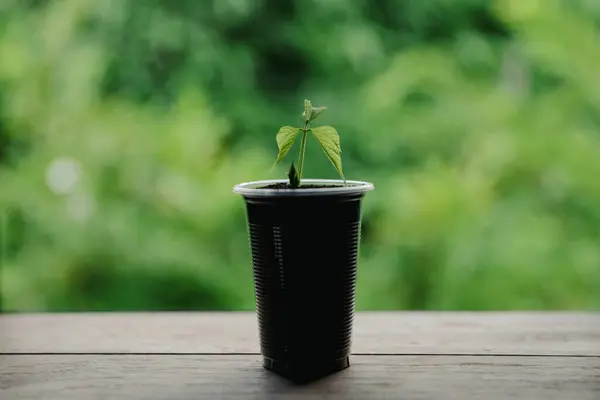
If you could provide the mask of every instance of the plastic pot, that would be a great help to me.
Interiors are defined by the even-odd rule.
[[[255,297],[263,367],[294,381],[310,381],[349,367],[354,313],[354,303],[361,224],[361,203],[366,192],[375,188],[371,183],[355,181],[323,180],[304,179],[301,184],[310,188],[288,189],[264,189],[267,185],[284,184],[286,180],[271,180],[244,183],[234,186],[234,192],[244,196],[253,266]]]

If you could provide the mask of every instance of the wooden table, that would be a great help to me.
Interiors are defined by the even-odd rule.
[[[578,400],[600,400],[600,313],[439,313],[370,312],[356,314],[351,368],[306,386],[297,386],[261,368],[255,313],[129,313],[0,315],[0,399],[364,399],[497,399],[506,398]]]

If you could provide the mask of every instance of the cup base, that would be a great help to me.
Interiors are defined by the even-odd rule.
[[[296,383],[308,383],[322,378],[350,367],[350,361],[348,356],[341,359],[333,360],[319,360],[317,359],[293,363],[284,361],[275,360],[267,357],[263,357],[263,366],[264,368],[277,374]]]

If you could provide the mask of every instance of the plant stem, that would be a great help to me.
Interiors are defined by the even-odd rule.
[[[301,184],[303,170],[304,158],[306,148],[307,136],[307,130],[303,129],[302,134],[298,164],[298,175],[300,183]]]

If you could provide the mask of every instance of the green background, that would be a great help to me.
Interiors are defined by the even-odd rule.
[[[250,180],[282,178],[298,146],[276,170],[269,171],[277,153],[275,135],[280,125],[299,125],[305,97],[328,108],[318,122],[334,126],[341,135],[345,177],[374,182],[376,189],[365,197],[356,309],[598,309],[600,297],[600,2],[593,0],[295,0],[1,0],[0,5],[0,254],[2,307],[4,311],[254,309],[251,266],[243,201],[231,191],[234,184]],[[304,177],[337,178],[335,170],[314,142],[309,142]]]

